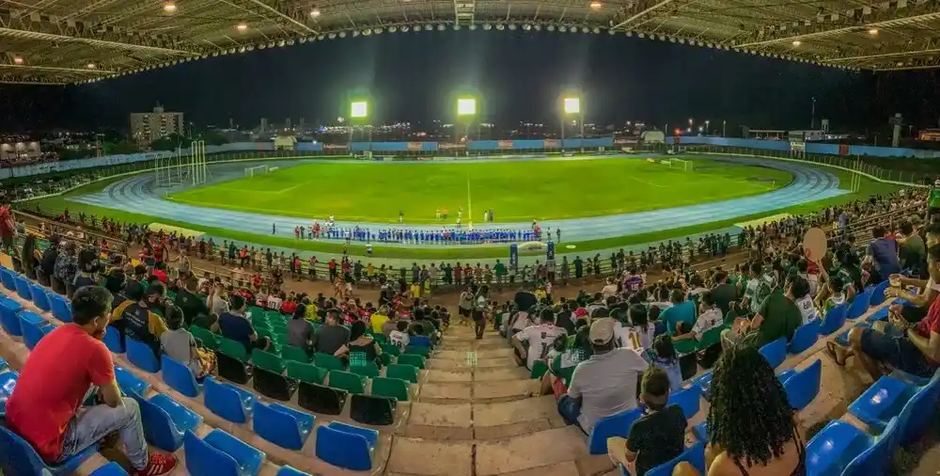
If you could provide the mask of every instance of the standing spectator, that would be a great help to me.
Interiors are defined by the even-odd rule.
[[[890,275],[900,273],[901,269],[898,257],[898,244],[894,239],[886,237],[887,232],[884,226],[875,226],[872,231],[874,241],[869,244],[864,263],[872,265],[872,270],[868,285],[873,285],[887,280]]]
[[[670,334],[679,335],[690,331],[696,320],[696,312],[695,305],[691,300],[687,299],[684,290],[676,288],[670,292],[670,301],[673,305],[662,312],[661,318],[665,323]]]
[[[899,238],[900,247],[899,252],[899,258],[901,261],[901,268],[910,270],[910,275],[914,277],[921,278],[926,277],[927,273],[926,266],[926,246],[923,238],[914,232],[914,228],[910,221],[905,220],[900,223],[899,230],[903,236]]]
[[[585,434],[589,434],[597,420],[637,407],[637,384],[639,376],[650,366],[637,352],[630,348],[614,348],[614,332],[617,322],[610,318],[602,318],[592,323],[589,334],[593,353],[589,360],[583,362],[575,369],[567,394],[559,399],[558,404],[559,413],[567,423],[577,425]]]
[[[77,290],[71,302],[74,322],[59,327],[47,336],[34,348],[22,370],[16,386],[6,406],[6,417],[8,428],[21,436],[34,447],[42,459],[49,464],[58,464],[79,453],[109,434],[118,432],[134,476],[157,476],[169,473],[177,465],[174,456],[157,453],[148,454],[138,403],[133,398],[123,397],[116,381],[111,353],[101,341],[110,320],[111,295],[102,287],[85,287]],[[98,389],[94,406],[82,407],[91,387]]]
[[[12,256],[18,256],[14,245],[15,227],[13,217],[10,209],[10,205],[7,198],[4,197],[0,206],[0,250]]]

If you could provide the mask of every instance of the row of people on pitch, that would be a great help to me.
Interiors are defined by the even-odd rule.
[[[374,231],[357,227],[352,229],[330,228],[323,235],[328,239],[346,240],[364,242],[408,243],[449,244],[498,242],[516,242],[539,241],[541,235],[531,230],[476,230],[470,231],[458,229],[450,230],[446,229],[435,231],[400,229]]]

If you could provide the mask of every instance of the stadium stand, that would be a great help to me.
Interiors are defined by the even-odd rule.
[[[148,444],[176,455],[187,472],[194,475],[342,474],[360,471],[391,474],[502,474],[532,471],[541,474],[598,474],[621,471],[608,457],[620,438],[632,439],[630,429],[642,416],[638,405],[601,418],[587,434],[561,420],[552,391],[564,374],[549,358],[543,376],[514,362],[514,351],[507,343],[519,315],[533,310],[516,308],[499,313],[506,337],[491,331],[478,341],[467,327],[454,325],[424,342],[418,338],[382,365],[352,365],[331,355],[288,348],[287,318],[280,312],[251,306],[249,322],[274,343],[269,349],[249,352],[243,345],[196,324],[192,332],[207,347],[218,346],[219,374],[199,381],[189,366],[154,352],[149,346],[116,333],[105,334],[116,365],[116,377],[123,392],[139,403]],[[905,303],[885,298],[886,284],[868,282],[823,317],[793,326],[784,336],[762,342],[755,369],[771,376],[764,384],[782,400],[799,433],[832,419],[818,434],[796,437],[809,474],[876,474],[887,468],[897,447],[918,440],[935,417],[940,384],[940,372],[928,378],[898,372],[873,380],[855,365],[843,367],[826,351],[830,341],[848,341],[847,333],[858,325],[875,327],[888,308]],[[686,421],[683,449],[647,470],[647,476],[706,469],[706,442],[727,437],[727,424],[712,409],[728,405],[728,396],[746,386],[736,375],[721,375],[736,351],[734,328],[725,328],[716,342],[675,355],[680,377],[665,406],[677,405]],[[0,268],[3,298],[0,302],[0,353],[9,368],[0,372],[0,402],[14,392],[18,371],[51,331],[68,324],[69,303],[56,292],[27,278],[29,267]],[[657,340],[650,346],[634,345],[632,310],[623,305],[652,301],[661,284],[652,283],[633,293],[619,289],[613,297],[583,294],[574,300],[573,325],[585,314],[599,322],[609,315],[622,321],[616,329],[626,329],[621,345],[639,350],[657,365],[665,358]],[[0,465],[5,472],[34,474],[46,466],[25,441],[4,428],[0,439],[21,451],[0,454]],[[57,468],[47,468],[51,473],[108,474],[119,471],[93,447]],[[685,281],[692,292],[696,275],[709,285],[717,272],[706,269],[690,273]],[[794,261],[796,279],[781,266],[777,287],[803,279]],[[842,232],[856,237],[870,233],[870,223],[860,223]],[[564,386],[578,386],[580,378],[575,370]],[[563,343],[561,353],[575,348],[577,337]],[[425,310],[407,309],[416,321]],[[741,276],[748,282],[758,282],[762,276]],[[838,383],[822,393],[822,382]],[[737,327],[737,314],[724,315]],[[545,307],[558,304],[546,295]],[[749,304],[740,297],[737,311]],[[777,253],[760,258],[777,260]]]

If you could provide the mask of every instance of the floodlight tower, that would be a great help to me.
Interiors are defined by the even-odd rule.
[[[363,99],[359,99],[351,101],[349,110],[350,126],[350,144],[352,144],[353,125],[358,124],[362,125],[368,128],[368,149],[371,153],[372,137],[372,130],[369,118],[370,117],[369,102]]]
[[[584,138],[584,115],[580,95],[572,94],[566,94],[562,100],[562,124],[561,131],[562,149],[564,152],[564,144],[566,124],[569,117],[576,117],[580,126],[581,152],[584,152],[583,142]]]
[[[468,140],[470,127],[474,120],[477,114],[477,100],[475,97],[465,96],[457,98],[457,122],[465,126],[465,136]]]

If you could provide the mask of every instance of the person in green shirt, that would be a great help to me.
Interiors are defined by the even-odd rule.
[[[568,386],[575,369],[580,363],[590,358],[593,352],[589,336],[590,326],[584,321],[579,321],[582,325],[578,329],[575,335],[571,336],[559,335],[554,341],[546,359],[549,363],[549,372],[545,373],[541,382],[541,395],[554,394],[556,399],[566,394]]]
[[[797,275],[789,278],[784,291],[775,291],[764,299],[753,319],[740,318],[736,319],[732,328],[722,333],[722,338],[725,343],[732,343],[737,341],[746,334],[757,333],[757,345],[762,346],[783,336],[789,341],[797,328],[801,325],[803,320],[801,312],[795,303],[795,295],[804,295],[808,294],[809,284],[805,279]]]
[[[900,223],[899,230],[905,236],[897,241],[900,241],[899,253],[899,257],[901,261],[901,268],[910,270],[910,275],[916,277],[924,277],[926,273],[926,246],[923,238],[914,232],[914,227],[910,221],[905,220]]]
[[[507,271],[505,266],[498,258],[494,267],[496,278],[496,282],[500,290],[505,280],[505,276],[507,275]]]

